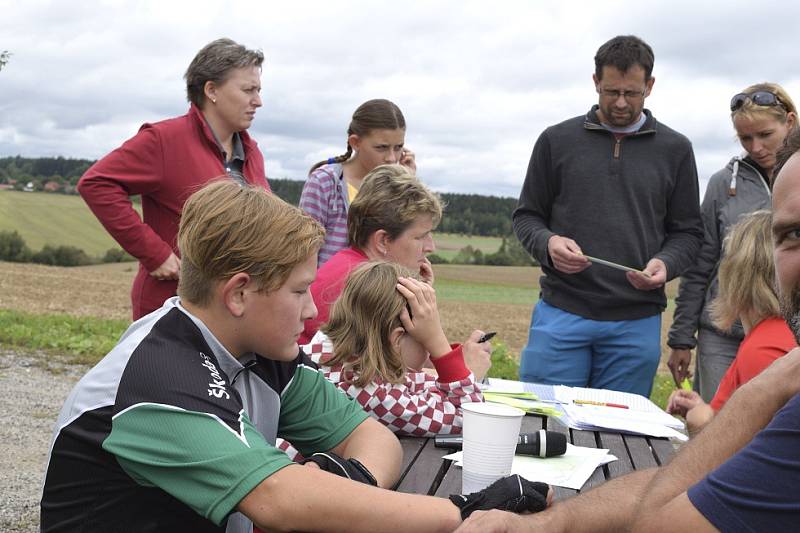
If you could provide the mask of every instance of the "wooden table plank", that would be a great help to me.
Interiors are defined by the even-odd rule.
[[[543,429],[545,422],[545,417],[538,416],[534,415],[527,415],[523,417],[521,425],[521,433],[526,433],[540,431],[538,430]]]
[[[669,439],[649,437],[648,440],[654,455],[659,465],[664,466],[670,462],[677,452],[673,443]]]
[[[610,463],[603,468],[607,473],[607,480],[615,478],[633,471],[634,469],[629,456],[627,448],[621,434],[602,431],[597,433],[599,445],[602,448],[609,449],[610,453],[619,459]]]
[[[452,494],[460,494],[462,490],[462,469],[455,466],[453,462],[445,460],[442,462],[447,463],[448,468],[445,472],[438,487],[435,487],[433,494],[440,497],[447,497]]]
[[[410,468],[417,459],[424,447],[428,439],[411,437],[404,437],[399,439],[403,452],[403,460],[401,464],[401,474],[395,487],[398,487],[403,481]]]
[[[425,439],[425,445],[417,456],[412,465],[408,470],[396,489],[400,492],[422,494],[427,494],[440,483],[439,481],[449,466],[450,462],[442,459],[443,456],[452,452],[452,450],[440,448],[434,448],[434,439]]]
[[[634,470],[643,470],[649,468],[659,466],[645,437],[638,435],[631,435],[627,434],[622,436],[626,444]]]

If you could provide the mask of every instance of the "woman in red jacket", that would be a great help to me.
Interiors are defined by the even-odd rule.
[[[249,49],[229,39],[217,39],[198,52],[185,73],[189,112],[182,116],[142,126],[137,134],[89,168],[79,181],[78,190],[96,216],[122,248],[139,260],[139,268],[131,293],[133,320],[137,319],[160,307],[166,299],[176,294],[180,263],[176,236],[183,204],[190,194],[212,179],[222,176],[267,188],[263,156],[247,132],[262,102],[260,96],[263,52]],[[133,208],[129,196],[141,195],[142,216]]]

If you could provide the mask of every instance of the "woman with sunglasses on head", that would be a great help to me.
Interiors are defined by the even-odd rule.
[[[348,246],[347,215],[350,204],[356,196],[365,176],[378,165],[398,163],[406,167],[412,175],[416,172],[415,154],[404,146],[406,126],[402,112],[393,102],[383,99],[374,99],[361,104],[353,114],[347,133],[347,147],[344,154],[317,163],[311,169],[300,198],[299,207],[318,221],[326,230],[325,241],[318,255],[318,267],[322,265],[338,251]]]
[[[673,320],[668,339],[671,352],[668,365],[677,384],[690,376],[691,349],[697,347],[697,356],[694,386],[704,401],[710,402],[723,376],[733,360],[744,334],[741,324],[737,321],[729,331],[722,331],[714,325],[708,310],[718,291],[718,270],[722,253],[722,243],[730,228],[745,214],[770,207],[772,175],[776,162],[776,153],[786,137],[798,125],[797,109],[789,96],[781,86],[773,83],[760,83],[749,87],[734,96],[730,102],[731,116],[738,140],[745,151],[741,156],[734,157],[726,166],[710,178],[703,201],[702,211],[705,228],[705,240],[695,267],[682,276]]]

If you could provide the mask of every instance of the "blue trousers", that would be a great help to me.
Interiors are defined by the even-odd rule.
[[[621,321],[600,321],[587,319],[560,309],[540,300],[533,311],[528,342],[521,355],[520,380],[530,382],[608,389],[634,393],[649,397],[661,354],[661,314],[641,319]]]

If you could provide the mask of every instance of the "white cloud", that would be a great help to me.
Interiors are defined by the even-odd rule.
[[[800,99],[800,78],[792,70],[794,46],[773,16],[768,29],[744,14],[753,7],[740,2],[622,1],[609,5],[594,1],[564,2],[504,1],[490,5],[476,0],[390,3],[305,1],[283,2],[162,2],[19,2],[0,0],[0,47],[15,54],[0,75],[0,155],[100,157],[134,134],[141,123],[181,114],[187,109],[182,74],[199,47],[223,35],[265,52],[263,105],[251,132],[265,152],[269,176],[302,179],[313,162],[343,152],[348,117],[361,102],[374,97],[390,98],[402,108],[408,123],[407,143],[417,152],[420,175],[438,190],[517,196],[534,141],[546,126],[585,112],[596,99],[591,82],[594,52],[601,43],[616,34],[634,33],[649,41],[656,53],[656,86],[648,104],[658,119],[687,135],[693,142],[702,182],[738,151],[726,107],[731,95],[749,84],[765,80],[778,81]],[[782,20],[797,20],[800,7],[771,0],[758,4],[759,12],[780,14]]]

